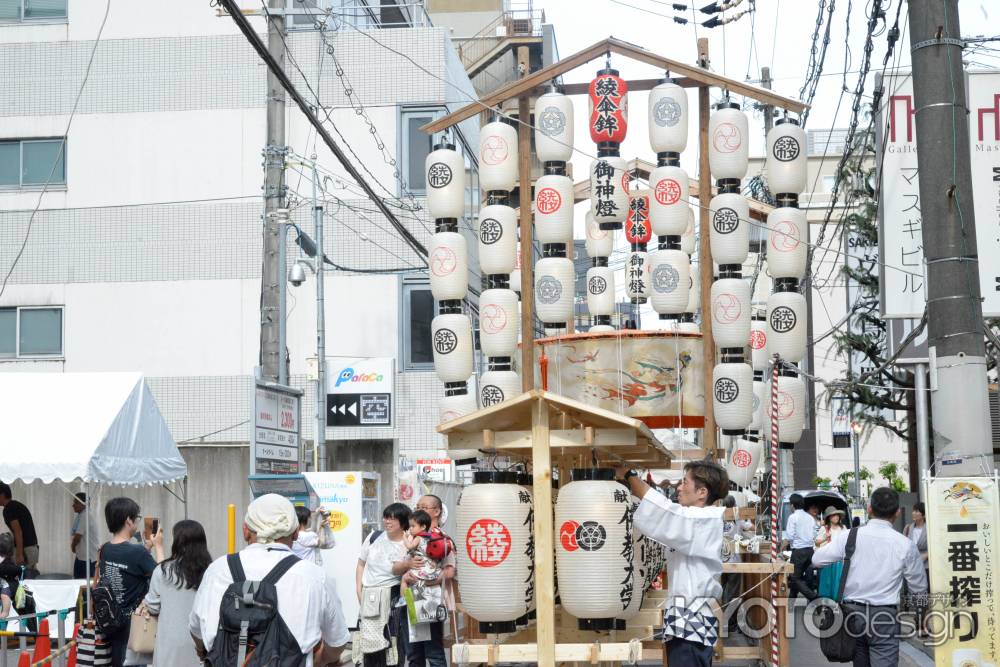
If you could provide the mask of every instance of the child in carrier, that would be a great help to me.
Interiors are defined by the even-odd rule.
[[[443,621],[447,613],[443,601],[442,586],[427,586],[427,582],[435,581],[441,577],[444,560],[451,551],[450,539],[439,529],[432,529],[432,519],[426,511],[416,510],[410,516],[410,531],[404,538],[404,543],[410,556],[417,556],[423,559],[423,565],[411,569],[411,573],[418,581],[410,586],[404,581],[401,585],[401,592],[410,608],[411,622]]]

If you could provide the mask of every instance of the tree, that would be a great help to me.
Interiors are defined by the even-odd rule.
[[[886,462],[878,470],[879,474],[887,480],[891,488],[900,493],[906,492],[909,490],[907,485],[899,475],[898,464]]]
[[[838,477],[838,483],[837,488],[840,493],[844,495],[849,495],[849,490],[848,486],[850,481],[853,481],[854,477],[854,470],[845,470]],[[866,467],[861,467],[859,471],[859,476],[861,481],[869,481],[872,477],[871,471]]]
[[[830,477],[825,477],[815,476],[812,481],[813,485],[817,488],[824,488],[828,489],[833,487],[832,480]]]

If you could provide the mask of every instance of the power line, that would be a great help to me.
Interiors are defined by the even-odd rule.
[[[55,173],[56,167],[61,159],[64,159],[66,141],[82,96],[89,78],[97,50],[110,12],[111,0],[107,0],[104,14],[84,73],[84,77],[77,94],[54,160],[48,176],[38,196],[37,202],[31,215],[20,247],[0,287],[0,297],[2,297],[9,280],[22,256],[30,236],[35,218],[41,206],[42,200]]]

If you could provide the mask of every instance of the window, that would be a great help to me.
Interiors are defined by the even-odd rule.
[[[42,21],[66,19],[68,0],[0,0],[0,22]]]
[[[63,356],[63,309],[59,307],[19,307],[17,308],[0,308],[0,358],[9,358]]]
[[[428,370],[433,368],[433,356],[431,334],[431,324],[435,314],[435,302],[428,282],[418,281],[407,281],[402,284],[401,345],[401,354],[404,370]]]
[[[836,175],[830,175],[828,176],[822,176],[822,192],[827,193],[832,193],[836,182]]]
[[[48,185],[62,185],[66,184],[65,163],[66,148],[63,139],[40,139],[0,140],[0,187],[34,187]]]
[[[440,116],[442,112],[438,110],[428,109],[410,109],[404,108],[401,112],[401,154],[399,158],[402,168],[402,176],[408,190],[414,194],[422,194],[426,192],[425,171],[425,161],[427,156],[433,149],[433,140],[432,135],[422,132],[419,128]]]

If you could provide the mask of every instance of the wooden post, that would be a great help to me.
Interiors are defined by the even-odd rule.
[[[539,395],[532,407],[532,469],[533,473],[535,570],[534,571],[536,600],[538,667],[555,667],[554,548],[549,419],[548,403]]]
[[[533,284],[534,280],[533,267],[533,228],[531,180],[530,105],[530,98],[528,94],[522,94],[518,99],[519,195],[519,227],[521,270],[521,363],[522,391],[531,391],[534,387],[534,303]],[[523,76],[527,76],[530,68],[528,47],[518,47],[517,52],[518,67]]]
[[[711,455],[715,453],[717,437],[713,406],[713,373],[715,361],[715,348],[712,332],[712,318],[711,289],[714,278],[714,271],[710,243],[710,232],[711,218],[709,204],[711,200],[712,186],[709,158],[709,140],[708,131],[710,111],[709,85],[701,85],[698,89],[699,113],[699,200],[700,224],[699,262],[702,318],[701,325],[703,344],[704,407],[705,419],[702,444],[702,449]],[[698,42],[699,65],[708,68],[708,38],[700,38]]]

